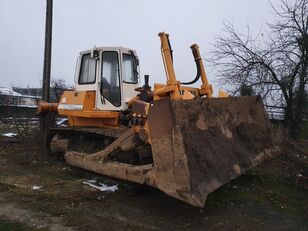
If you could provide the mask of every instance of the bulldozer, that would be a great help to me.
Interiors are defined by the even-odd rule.
[[[191,48],[197,71],[196,75],[191,82],[182,82],[177,80],[173,62],[173,54],[168,33],[160,32],[159,36],[161,44],[161,53],[166,76],[166,84],[154,84],[153,90],[149,83],[149,75],[144,75],[144,85],[139,87],[139,60],[135,50],[121,47],[98,47],[79,53],[75,75],[75,89],[64,92],[58,103],[39,102],[37,114],[44,115],[50,112],[56,112],[68,120],[68,127],[53,127],[49,129],[50,150],[54,153],[63,153],[67,164],[96,173],[123,180],[151,186],[157,188],[170,196],[197,207],[204,207],[208,194],[270,157],[275,149],[272,140],[271,125],[260,96],[230,96],[221,90],[215,98],[212,87],[208,81],[198,45],[193,44]],[[200,87],[193,87],[198,81],[202,83]]]

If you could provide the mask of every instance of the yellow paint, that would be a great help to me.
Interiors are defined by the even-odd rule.
[[[115,126],[119,126],[119,118],[120,112],[107,111],[103,111],[95,109],[95,95],[96,97],[95,91],[65,91],[62,96],[60,100],[58,108],[58,112],[60,115],[64,115],[68,117],[69,125],[72,126],[85,126],[102,127]],[[72,108],[65,109],[62,107],[70,107]],[[76,108],[78,107],[78,109],[73,109]]]
[[[161,42],[161,52],[165,70],[167,80],[166,84],[154,84],[154,100],[158,100],[162,98],[170,98],[174,100],[183,99],[181,100],[192,99],[197,96],[204,96],[204,95],[208,98],[212,98],[213,91],[212,87],[209,83],[206,74],[205,70],[200,53],[198,45],[194,44],[191,47],[196,62],[198,62],[200,68],[200,72],[202,83],[200,88],[187,87],[181,86],[181,82],[177,81],[173,64],[171,46],[170,48],[169,35],[163,32],[159,34]]]
[[[171,100],[172,99],[180,99],[181,97],[179,93],[179,83],[176,79],[171,52],[171,48],[169,44],[169,35],[163,32],[158,34],[161,40],[161,51],[165,69],[167,80],[167,84],[164,88],[159,90],[159,92],[157,92],[157,96],[161,97],[168,93],[170,93]]]
[[[208,99],[209,98],[212,98],[213,90],[211,85],[210,85],[208,80],[207,77],[203,63],[202,58],[200,54],[199,47],[197,44],[193,44],[191,47],[192,50],[194,55],[195,61],[199,63],[201,79],[202,80],[202,84],[200,90],[200,95],[206,95]]]
[[[223,90],[219,90],[218,95],[219,98],[225,98],[230,97],[230,95],[224,91]]]

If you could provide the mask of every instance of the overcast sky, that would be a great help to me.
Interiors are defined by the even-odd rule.
[[[133,0],[54,0],[52,58],[52,67],[51,74],[52,78],[63,78],[68,82],[73,83],[76,59],[80,51],[97,46],[123,46],[137,50],[140,59],[141,75],[149,74],[152,82],[165,82],[165,76],[160,53],[160,42],[157,34],[161,31],[169,33],[174,53],[175,68],[178,80],[191,80],[195,75],[196,71],[190,48],[190,44],[197,43],[200,47],[201,53],[205,58],[211,49],[216,37],[223,35],[223,21],[232,22],[239,30],[244,31],[249,23],[253,33],[257,33],[266,29],[266,22],[271,22],[274,17],[270,8],[268,0]],[[39,87],[42,77],[46,0],[0,0],[0,86]],[[214,73],[208,73],[210,81],[214,84],[215,80]],[[270,0],[274,5],[278,5],[281,0]]]

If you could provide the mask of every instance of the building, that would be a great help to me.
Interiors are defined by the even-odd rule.
[[[37,104],[38,102],[41,98],[40,96],[32,95],[24,95],[15,91],[12,89],[4,87],[0,87],[0,118],[11,117],[19,118],[32,117],[30,118],[35,117],[36,113]]]
[[[40,98],[42,97],[42,88],[26,88],[14,87],[11,89],[15,92],[20,94],[24,96],[30,96]],[[54,88],[50,88],[50,101],[53,102],[58,102],[58,97],[56,93],[57,92]]]
[[[17,92],[12,89],[4,87],[0,87],[0,105],[7,106],[27,107],[37,107],[37,103],[41,98],[40,96],[32,95],[24,95]]]

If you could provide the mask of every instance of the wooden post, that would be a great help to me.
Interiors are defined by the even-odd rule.
[[[46,0],[46,12],[45,33],[45,40],[44,55],[44,59],[42,89],[42,100],[46,102],[50,102],[50,82],[51,64],[51,60],[52,38],[52,16],[53,4],[53,0]],[[42,133],[45,141],[47,137],[48,128],[51,123],[51,121],[52,117],[47,115],[47,116],[41,118],[40,128]]]

